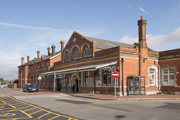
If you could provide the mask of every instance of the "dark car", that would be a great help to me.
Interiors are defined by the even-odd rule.
[[[35,84],[25,84],[23,87],[23,92],[27,91],[28,92],[38,92],[39,90]]]

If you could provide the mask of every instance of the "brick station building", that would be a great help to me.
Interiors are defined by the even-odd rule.
[[[27,56],[27,61],[28,62],[24,63],[24,57],[21,58],[21,64],[22,65],[18,66],[18,86],[19,88],[28,83],[33,83],[37,85],[38,85],[39,88],[52,89],[53,89],[53,78],[52,80],[47,77],[49,76],[44,76],[41,81],[38,81],[38,76],[42,73],[50,71],[54,63],[55,62],[61,60],[61,51],[55,52],[55,45],[52,45],[52,53],[50,52],[51,48],[49,47],[47,48],[48,52],[48,54],[46,55],[41,55],[40,57],[40,52],[38,49],[37,54],[37,58],[30,60],[30,56]]]
[[[178,71],[179,71],[179,67],[178,63],[180,54],[180,50],[173,50],[160,52],[154,51],[147,46],[146,39],[146,29],[147,21],[142,18],[138,20],[139,32],[139,40],[133,44],[129,44],[100,39],[84,36],[77,32],[74,32],[64,48],[64,41],[61,41],[61,53],[58,57],[53,63],[49,71],[43,71],[34,75],[37,77],[39,74],[44,79],[46,76],[47,81],[51,81],[46,85],[41,85],[41,88],[48,88],[48,85],[51,83],[54,90],[68,91],[79,92],[88,92],[101,93],[114,94],[114,79],[112,76],[112,71],[117,71],[119,74],[116,90],[118,95],[127,95],[127,91],[130,86],[129,85],[128,80],[133,77],[144,76],[143,81],[144,79],[145,94],[155,94],[162,90],[169,90],[180,91],[180,83]],[[20,72],[24,67],[27,73],[28,72],[26,69],[31,66],[33,67],[36,62],[30,65],[28,64],[29,62],[18,67]],[[19,81],[23,77],[19,74]],[[142,84],[140,79],[139,83],[133,82],[137,84]],[[41,56],[41,64],[43,60],[44,61]],[[27,76],[30,78],[29,72]],[[23,84],[23,81],[19,82]],[[32,77],[35,73],[33,75],[31,74]]]

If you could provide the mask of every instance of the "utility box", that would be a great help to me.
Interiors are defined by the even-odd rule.
[[[128,82],[127,93],[128,97],[130,95],[145,95],[145,90],[146,92],[145,87],[145,76],[131,76],[133,77],[128,77],[128,81],[126,82]]]

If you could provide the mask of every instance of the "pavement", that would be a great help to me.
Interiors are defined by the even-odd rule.
[[[8,94],[8,96],[22,96],[27,95],[25,96],[30,95],[38,95],[55,94],[61,94],[73,96],[76,97],[87,98],[91,99],[106,100],[180,100],[180,95],[176,95],[164,94],[148,95],[134,96],[116,96],[116,97],[113,95],[101,94],[85,93],[81,93],[67,92],[68,93],[66,94],[66,92],[59,92],[59,91],[54,92],[51,90],[41,89],[39,90],[41,91],[32,93],[16,94]],[[14,89],[17,90],[22,90],[20,89]],[[0,95],[1,97],[1,93]]]

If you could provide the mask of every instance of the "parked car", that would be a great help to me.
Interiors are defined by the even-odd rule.
[[[39,90],[35,84],[25,84],[23,87],[23,92],[38,92]]]

